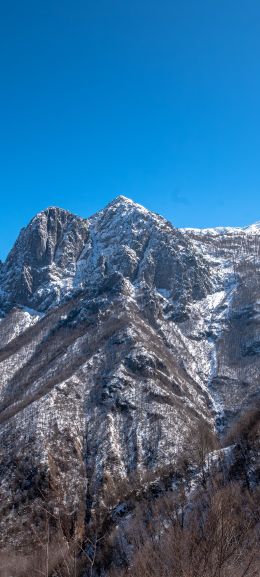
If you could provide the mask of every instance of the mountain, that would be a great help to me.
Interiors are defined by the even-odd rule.
[[[259,322],[260,318],[260,227],[257,223],[248,228],[176,229],[167,220],[120,195],[104,209],[87,220],[53,206],[38,214],[21,233],[0,271],[1,348],[0,353],[1,390],[0,403],[1,465],[0,485],[1,501],[0,527],[2,547],[26,547],[34,539],[39,539],[44,527],[46,506],[63,524],[69,519],[75,535],[82,539],[100,507],[108,508],[108,496],[119,483],[150,471],[156,475],[164,467],[176,462],[193,427],[201,420],[222,433],[243,410],[251,406],[259,396],[260,356]]]

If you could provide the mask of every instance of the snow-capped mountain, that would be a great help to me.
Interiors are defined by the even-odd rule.
[[[260,309],[259,285],[260,231],[259,223],[246,228],[194,229],[176,229],[166,220],[121,195],[90,219],[84,219],[58,208],[50,208],[38,214],[20,234],[0,272],[1,346],[0,355],[1,389],[0,422],[1,444],[1,538],[4,545],[13,542],[22,544],[32,525],[37,534],[37,522],[27,511],[33,502],[34,518],[39,517],[44,498],[62,515],[74,514],[76,531],[83,536],[86,519],[90,519],[96,504],[102,502],[104,489],[117,480],[128,478],[135,471],[155,470],[177,459],[192,423],[203,419],[222,430],[242,408],[251,404],[259,393],[260,353],[259,319]],[[28,532],[17,531],[22,521]]]

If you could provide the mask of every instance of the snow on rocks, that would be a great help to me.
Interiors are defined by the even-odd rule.
[[[15,487],[17,472],[10,465],[10,454],[19,459],[27,472],[28,446],[33,467],[43,471],[42,484],[47,477],[57,490],[56,508],[78,512],[79,518],[91,515],[92,508],[101,495],[107,479],[123,479],[136,471],[155,470],[176,460],[191,425],[204,418],[213,426],[217,418],[224,427],[239,410],[257,395],[256,385],[259,374],[257,324],[259,316],[259,224],[243,229],[177,230],[166,220],[120,195],[102,211],[86,220],[65,211],[52,207],[36,216],[22,233],[0,271],[0,331],[1,409],[0,414],[4,469],[2,481],[4,501],[12,503],[9,487]],[[3,516],[3,539],[8,540],[9,520],[4,530],[7,517]],[[21,507],[23,492],[17,491],[16,498]]]

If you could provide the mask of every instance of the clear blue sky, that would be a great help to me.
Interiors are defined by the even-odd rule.
[[[0,201],[1,258],[6,255],[19,231],[35,213],[50,205],[58,205],[84,216],[92,214],[118,194],[123,194],[162,214],[177,226],[245,225],[260,218],[260,0],[8,0],[0,2]]]

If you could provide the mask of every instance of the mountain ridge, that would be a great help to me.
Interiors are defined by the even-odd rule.
[[[223,432],[234,419],[259,396],[259,279],[260,233],[239,230],[217,234],[178,229],[162,217],[120,195],[88,220],[52,206],[38,214],[21,233],[0,271],[0,308],[2,312],[0,323],[0,425],[2,469],[0,484],[2,499],[0,524],[2,543],[6,545],[13,539],[20,547],[31,537],[30,525],[37,534],[42,530],[28,513],[28,504],[39,512],[45,501],[65,518],[75,512],[75,531],[83,535],[86,529],[86,519],[92,519],[97,506],[105,505],[105,495],[113,483],[162,468],[175,463],[193,426],[200,421]],[[22,520],[28,529],[21,535],[18,528]]]
[[[40,217],[47,214],[51,211],[55,211],[58,213],[64,213],[79,220],[87,221],[97,216],[111,206],[118,204],[135,207],[140,210],[158,217],[166,222],[174,228],[177,228],[182,231],[195,231],[199,232],[206,231],[226,232],[239,231],[249,231],[258,230],[260,227],[260,220],[254,222],[248,225],[242,226],[230,226],[230,225],[210,227],[205,226],[203,227],[194,227],[190,226],[182,227],[183,226],[177,227],[170,221],[166,218],[155,212],[147,209],[142,205],[123,195],[118,195],[110,201],[103,209],[100,209],[91,215],[86,217],[75,213],[72,211],[56,205],[51,205],[41,210],[35,214],[25,226],[21,228],[21,232],[28,228],[30,225]],[[0,261],[2,264],[5,263],[13,247],[12,247],[4,260]]]

